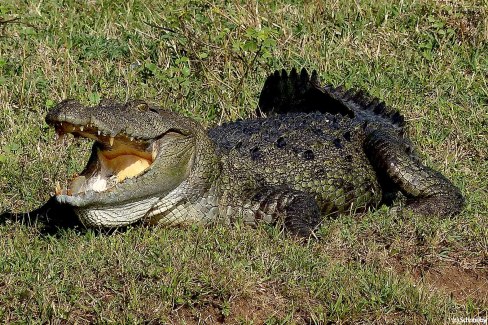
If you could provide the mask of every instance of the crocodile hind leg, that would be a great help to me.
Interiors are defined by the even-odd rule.
[[[321,221],[319,209],[316,200],[307,193],[287,188],[265,188],[252,196],[250,202],[242,210],[244,218],[244,222],[254,225],[260,222],[264,222],[274,224],[282,224],[285,230],[294,235],[300,237],[310,237]]]
[[[407,198],[407,208],[415,213],[423,215],[429,215],[446,216],[458,214],[461,210],[464,204],[464,200],[458,188],[438,172],[422,164],[411,153],[408,145],[400,137],[391,135],[387,132],[382,130],[374,130],[368,134],[364,143],[364,149],[371,163],[376,170],[380,181],[383,179],[385,183],[394,184]]]

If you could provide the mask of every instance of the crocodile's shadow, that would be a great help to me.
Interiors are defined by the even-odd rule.
[[[39,228],[38,229],[41,235],[46,235],[57,236],[65,230],[71,229],[81,233],[86,233],[87,229],[79,220],[72,208],[70,206],[60,204],[56,201],[55,197],[51,197],[48,201],[39,207],[29,212],[13,213],[8,211],[0,213],[0,225],[1,225],[11,222],[19,223],[26,226]],[[96,234],[109,234],[115,231],[122,232],[128,227],[119,227],[112,229],[93,229]]]
[[[0,214],[0,224],[5,224],[9,221],[24,224],[22,225],[33,227],[38,227],[41,234],[48,235],[54,235],[58,233],[63,229],[82,229],[84,228],[72,209],[69,206],[58,204],[54,197],[51,197],[48,201],[39,207],[29,212],[15,213],[7,211]]]

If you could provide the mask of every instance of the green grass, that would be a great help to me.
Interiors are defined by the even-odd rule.
[[[0,210],[27,211],[47,200],[56,180],[64,182],[83,167],[90,144],[72,140],[56,145],[53,131],[43,122],[47,110],[62,99],[72,98],[95,105],[103,96],[122,100],[139,97],[192,117],[207,125],[252,116],[264,78],[275,69],[305,66],[319,71],[322,81],[364,88],[403,112],[409,123],[409,133],[424,162],[442,172],[462,189],[468,203],[461,216],[442,220],[417,217],[401,218],[384,208],[371,213],[324,221],[321,241],[303,245],[269,228],[252,229],[239,225],[232,227],[149,228],[139,227],[109,235],[65,229],[54,235],[43,234],[40,228],[10,222],[0,225],[0,319],[8,323],[43,322],[188,323],[224,321],[231,323],[328,323],[443,323],[454,317],[487,316],[488,256],[488,6],[486,0],[434,1],[305,1],[243,1],[238,4],[178,0],[172,3],[148,1],[26,1],[4,0],[0,5]]]

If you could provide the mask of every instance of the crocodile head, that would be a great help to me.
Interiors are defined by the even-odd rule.
[[[62,136],[68,133],[94,141],[91,155],[85,168],[78,176],[74,178],[66,189],[56,188],[56,199],[59,203],[71,206],[82,222],[87,226],[110,227],[122,226],[138,221],[150,212],[155,203],[183,184],[194,191],[204,190],[208,185],[207,174],[213,165],[208,166],[214,154],[213,147],[202,127],[192,120],[171,112],[161,110],[141,101],[135,101],[124,104],[104,100],[99,106],[86,107],[73,100],[65,100],[52,109],[46,117],[46,122],[53,127],[58,135]]]

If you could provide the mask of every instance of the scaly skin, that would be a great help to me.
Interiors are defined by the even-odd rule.
[[[293,69],[290,74],[277,72],[268,78],[261,93],[259,114],[270,116],[230,123],[205,131],[194,121],[174,113],[166,112],[140,101],[124,104],[105,102],[97,107],[84,107],[73,101],[63,101],[47,115],[46,121],[61,133],[72,133],[96,140],[91,158],[81,177],[74,181],[71,189],[56,196],[58,203],[71,206],[84,224],[99,227],[116,227],[142,220],[155,224],[173,224],[217,222],[231,223],[240,218],[253,225],[260,221],[283,224],[288,231],[301,236],[309,236],[325,216],[361,211],[388,202],[400,191],[408,198],[407,208],[416,213],[443,216],[458,214],[463,207],[463,199],[458,189],[439,173],[421,164],[412,153],[410,142],[404,137],[403,116],[360,92],[346,92],[341,88],[319,87],[315,71],[310,78],[304,69],[300,75]],[[148,166],[134,171],[126,166]],[[122,174],[128,174],[129,178],[123,179]]]

